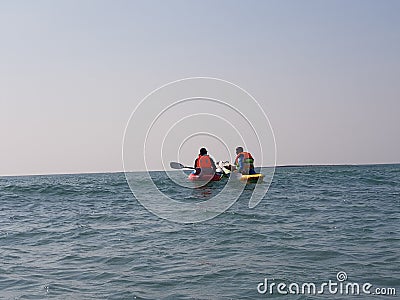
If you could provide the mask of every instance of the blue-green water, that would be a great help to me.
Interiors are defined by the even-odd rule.
[[[248,209],[248,199],[252,187],[247,187],[239,199],[229,210],[210,220],[194,224],[178,224],[158,218],[149,212],[135,200],[127,184],[123,173],[11,177],[0,177],[0,299],[263,299],[272,298],[308,299],[306,295],[259,294],[256,286],[266,278],[279,282],[311,282],[320,283],[335,279],[339,270],[347,273],[348,281],[361,283],[368,282],[375,287],[396,288],[400,294],[400,165],[377,165],[373,166],[321,166],[277,168],[270,190],[259,205],[253,209]],[[189,195],[186,189],[171,185],[163,173],[153,172],[152,176],[163,191],[183,200],[194,201],[215,194],[224,183],[214,183],[204,188],[193,190]],[[323,294],[312,298],[353,298],[349,296]],[[384,299],[397,298],[392,296],[380,296]],[[370,299],[380,298],[370,295]]]

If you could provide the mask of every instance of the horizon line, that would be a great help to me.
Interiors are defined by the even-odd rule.
[[[318,167],[341,166],[359,166],[392,165],[396,165],[400,164],[400,162],[394,162],[390,163],[363,163],[359,164],[353,163],[326,164],[290,164],[276,165],[275,168],[301,167]],[[125,173],[124,169],[119,171],[94,171],[82,172],[60,173],[40,173],[28,174],[6,175],[0,175],[0,177],[17,177],[40,176],[45,176],[68,175],[74,175],[107,174],[121,173]],[[255,168],[272,168],[272,166],[258,166]],[[166,171],[166,170],[147,170],[150,172],[155,172]],[[138,171],[130,171],[133,172],[146,172],[146,170],[140,170]],[[169,171],[175,171],[173,170],[167,170]]]

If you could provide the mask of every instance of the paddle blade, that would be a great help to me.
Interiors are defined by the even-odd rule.
[[[185,166],[177,162],[170,162],[170,167],[173,169],[183,169],[184,167]]]

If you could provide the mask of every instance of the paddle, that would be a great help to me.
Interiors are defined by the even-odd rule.
[[[197,168],[185,166],[180,163],[176,162],[170,162],[170,167],[173,169],[195,169]]]
[[[228,162],[229,166],[230,166],[229,162],[225,161],[227,162],[222,161],[218,161],[217,164],[218,166],[227,177],[229,177],[229,176],[231,172],[231,170],[227,168],[224,164],[227,164]]]

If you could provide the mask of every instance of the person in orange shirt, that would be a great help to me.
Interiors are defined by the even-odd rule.
[[[250,153],[243,150],[243,147],[238,147],[237,146],[236,151],[237,156],[235,160],[235,165],[238,171],[239,172],[245,175],[247,175],[256,174],[256,173],[254,169],[254,159]]]
[[[211,175],[215,174],[216,167],[215,163],[211,157],[207,154],[207,152],[206,148],[201,148],[200,151],[199,155],[196,159],[194,165],[196,169],[195,175]]]

